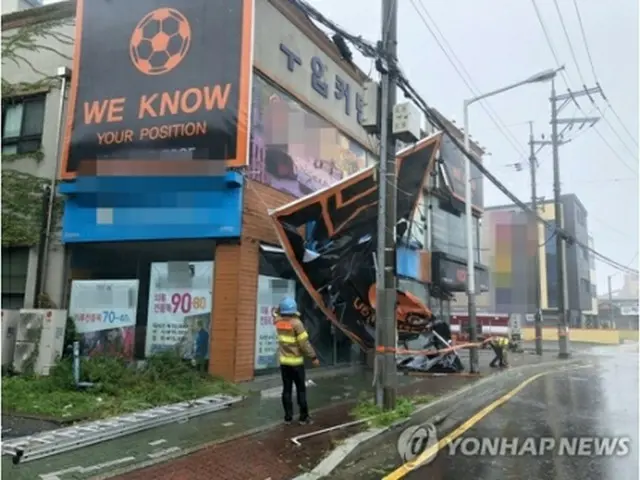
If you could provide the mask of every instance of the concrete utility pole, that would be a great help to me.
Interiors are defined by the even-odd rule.
[[[612,275],[608,275],[607,279],[608,289],[609,311],[609,319],[610,323],[609,328],[615,328],[614,314],[613,301],[612,287],[611,284]]]
[[[558,124],[566,125],[565,130],[570,128],[574,125],[579,124],[581,128],[588,124],[594,125],[600,117],[591,117],[559,119],[558,114],[566,105],[572,101],[578,106],[576,98],[586,95],[590,97],[591,93],[600,92],[600,87],[557,95],[555,87],[555,77],[551,82],[551,125],[552,129],[551,142],[553,153],[554,187],[555,223],[557,229],[563,229],[563,215],[561,201],[561,191],[559,157],[559,146],[565,143],[558,132]],[[559,358],[566,358],[570,356],[567,320],[567,301],[565,275],[565,248],[563,235],[557,234],[556,236],[558,296],[558,318]]]
[[[535,294],[535,346],[537,355],[542,355],[542,317],[540,293],[541,288],[540,283],[541,279],[540,274],[540,252],[537,217],[532,217],[535,236],[534,270]],[[536,143],[534,139],[533,128],[533,122],[529,122],[530,132],[529,140],[530,152],[529,162],[531,181],[531,209],[537,214],[537,182],[536,178],[537,162],[535,149]]]
[[[470,105],[483,99],[489,98],[514,89],[524,85],[548,81],[555,77],[558,71],[565,68],[561,67],[557,69],[547,69],[520,81],[480,95],[473,98],[464,100],[463,105],[464,129],[465,169],[465,213],[467,257],[467,296],[468,302],[469,336],[470,343],[475,344],[469,349],[470,359],[470,373],[478,373],[478,358],[477,337],[477,327],[475,289],[475,252],[473,244],[474,240],[474,227],[472,212],[471,163],[469,157],[472,153],[470,149],[469,112]]]
[[[379,189],[377,267],[376,342],[376,396],[377,404],[386,410],[395,408],[397,384],[396,355],[396,297],[395,252],[396,201],[397,197],[395,143],[391,130],[392,112],[396,102],[395,62],[389,62],[381,75],[381,120],[379,173],[378,177]],[[397,0],[382,0],[382,51],[386,58],[395,59],[397,55]]]

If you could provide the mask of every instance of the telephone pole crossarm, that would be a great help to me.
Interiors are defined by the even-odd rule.
[[[584,124],[594,124],[599,121],[601,117],[578,117],[574,118],[560,118],[555,121],[559,124],[571,125],[578,124],[586,125]]]
[[[552,100],[558,101],[567,100],[572,100],[586,95],[589,96],[594,93],[600,93],[600,87],[598,86],[579,91],[571,92],[571,91],[563,94],[559,94],[554,96],[552,96]]]
[[[569,91],[567,93],[558,95],[552,94],[550,101],[557,105],[557,113],[564,109],[569,103],[573,102],[576,106],[580,107],[576,99],[586,95],[590,99],[593,104],[594,101],[590,94],[597,93],[602,93],[599,84],[597,87],[589,88],[585,88],[584,90],[575,92]],[[556,104],[561,101],[562,102],[560,106]]]

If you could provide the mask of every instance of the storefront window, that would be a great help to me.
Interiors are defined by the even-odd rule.
[[[212,310],[214,263],[209,261],[200,262],[157,262],[151,264],[148,305],[145,355],[150,355],[176,347],[185,359],[203,361],[209,359],[209,341],[210,323]]]
[[[260,275],[258,279],[258,285],[256,315],[256,341],[255,345],[254,368],[257,371],[276,368],[278,367],[278,343],[277,332],[274,323],[274,314],[281,299],[286,296],[290,296],[295,297],[295,292],[296,286],[295,281],[276,277]]]
[[[74,321],[76,332],[79,337],[81,355],[85,356],[102,355],[106,354],[125,357],[129,359],[133,358],[135,342],[135,330],[139,284],[139,280],[73,280],[71,288],[69,315]]]
[[[296,197],[300,197],[329,186],[344,178],[357,172],[373,161],[365,147],[355,142],[340,132],[337,128],[306,108],[259,76],[253,74],[251,148],[249,178],[266,184]]]
[[[299,282],[290,264],[281,248],[261,245],[259,273],[258,298],[256,316],[255,372],[259,375],[269,373],[277,366],[277,340],[270,313],[285,295],[295,295],[302,321],[309,335],[309,339],[323,366],[350,362],[352,358],[352,341],[335,328]]]

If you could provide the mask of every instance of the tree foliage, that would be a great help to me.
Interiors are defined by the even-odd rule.
[[[27,94],[31,92],[59,86],[59,79],[55,76],[55,72],[45,72],[41,70],[37,63],[28,58],[30,53],[46,53],[57,56],[62,60],[70,61],[71,57],[60,50],[60,47],[72,46],[74,42],[73,37],[60,31],[61,27],[73,25],[74,21],[73,17],[64,19],[46,20],[30,24],[5,32],[2,37],[1,55],[3,68],[10,62],[21,69],[26,67],[38,78],[31,82],[18,81],[13,83],[2,76],[2,93],[3,99]]]
[[[36,21],[31,21],[17,28],[3,28],[1,51],[2,61],[2,76],[1,80],[3,105],[23,96],[39,92],[45,92],[52,88],[60,88],[60,79],[53,72],[43,71],[36,60],[38,55],[57,56],[62,64],[72,59],[62,50],[73,45],[75,38],[63,32],[63,27],[73,25],[75,20],[72,16],[60,19],[37,16]],[[27,173],[18,172],[11,168],[19,161],[29,159],[39,162],[44,159],[44,151],[40,150],[24,154],[2,154],[2,246],[31,246],[38,243],[42,216],[46,213],[42,211],[42,197],[45,186],[50,184],[52,180]],[[5,75],[11,63],[21,69],[18,79],[9,79]],[[54,206],[57,220],[61,214],[60,201],[58,199]],[[44,129],[57,127],[54,125],[45,125]],[[48,7],[40,7],[44,11]]]

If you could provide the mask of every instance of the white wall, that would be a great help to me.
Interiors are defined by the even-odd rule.
[[[6,14],[42,5],[42,0],[3,0],[0,2],[2,7],[1,11],[3,15]]]
[[[71,66],[70,59],[74,46],[61,43],[51,36],[38,40],[48,47],[56,50],[59,54],[46,50],[32,51],[26,50],[19,53],[39,71],[37,73],[23,62],[17,65],[13,62],[4,60],[2,64],[2,77],[12,83],[31,83],[39,80],[44,76],[55,75],[59,66]],[[44,126],[42,144],[43,159],[39,162],[35,159],[25,157],[9,163],[3,163],[2,168],[15,170],[51,180],[55,174],[58,152],[57,143],[60,96],[60,89],[54,86],[47,94],[45,103]],[[59,306],[62,302],[64,261],[64,247],[60,242],[59,230],[51,238],[48,256],[47,276],[45,282],[44,289]],[[37,246],[31,249],[29,259],[29,267],[26,284],[25,304],[27,308],[34,304],[33,291],[35,286],[37,262]],[[74,30],[72,18],[68,24],[57,28],[52,32],[73,36]],[[2,39],[15,35],[18,29],[2,31]],[[6,0],[2,0],[4,14],[4,5]]]

